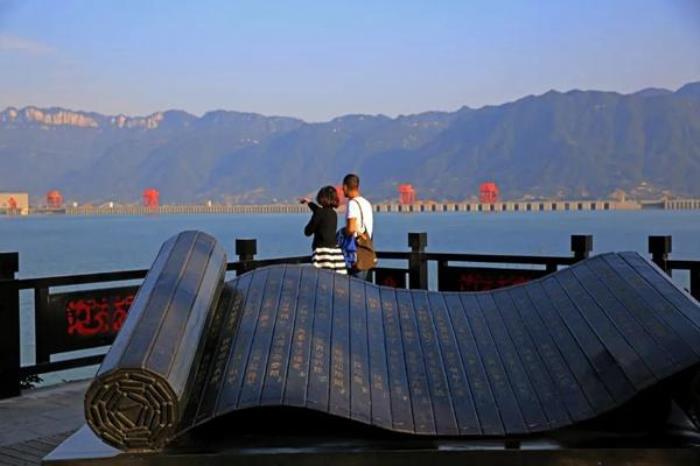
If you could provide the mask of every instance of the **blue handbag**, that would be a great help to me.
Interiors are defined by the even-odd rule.
[[[346,266],[349,270],[356,263],[357,259],[357,246],[356,239],[354,235],[346,235],[343,228],[342,228],[337,231],[336,238],[337,242],[342,251],[344,258]]]

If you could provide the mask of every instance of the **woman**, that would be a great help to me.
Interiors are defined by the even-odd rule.
[[[304,230],[306,236],[313,235],[312,250],[313,248],[312,263],[317,268],[330,269],[342,274],[347,274],[346,264],[342,251],[338,246],[336,239],[337,217],[335,210],[339,205],[339,201],[335,186],[325,186],[319,190],[316,198],[318,205],[308,199],[301,199],[300,203],[306,203],[313,212],[312,216]]]

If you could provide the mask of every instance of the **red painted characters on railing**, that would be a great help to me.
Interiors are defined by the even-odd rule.
[[[91,337],[96,336],[106,336],[116,334],[122,326],[134,298],[134,293],[125,295],[114,295],[106,297],[86,298],[77,298],[67,302],[65,309],[67,328],[67,334],[71,336]]]
[[[491,275],[486,275],[482,273],[474,272],[470,272],[460,274],[458,283],[459,291],[485,291],[525,283],[531,280],[532,276],[527,276],[510,273],[495,273]]]

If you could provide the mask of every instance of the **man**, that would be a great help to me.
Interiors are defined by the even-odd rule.
[[[347,174],[343,180],[343,192],[348,201],[346,212],[346,222],[345,231],[346,235],[360,236],[366,233],[369,238],[373,238],[373,211],[370,202],[360,195],[360,181],[358,176],[354,174]],[[363,270],[351,269],[350,275],[366,280],[368,275],[368,270]]]

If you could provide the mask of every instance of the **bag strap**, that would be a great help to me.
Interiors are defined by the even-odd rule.
[[[367,230],[366,225],[364,221],[364,218],[362,206],[356,199],[351,199],[351,201],[355,201],[357,205],[360,212],[360,217],[364,232],[363,231],[363,235],[367,235],[371,241],[372,237],[368,234],[367,234]]]

